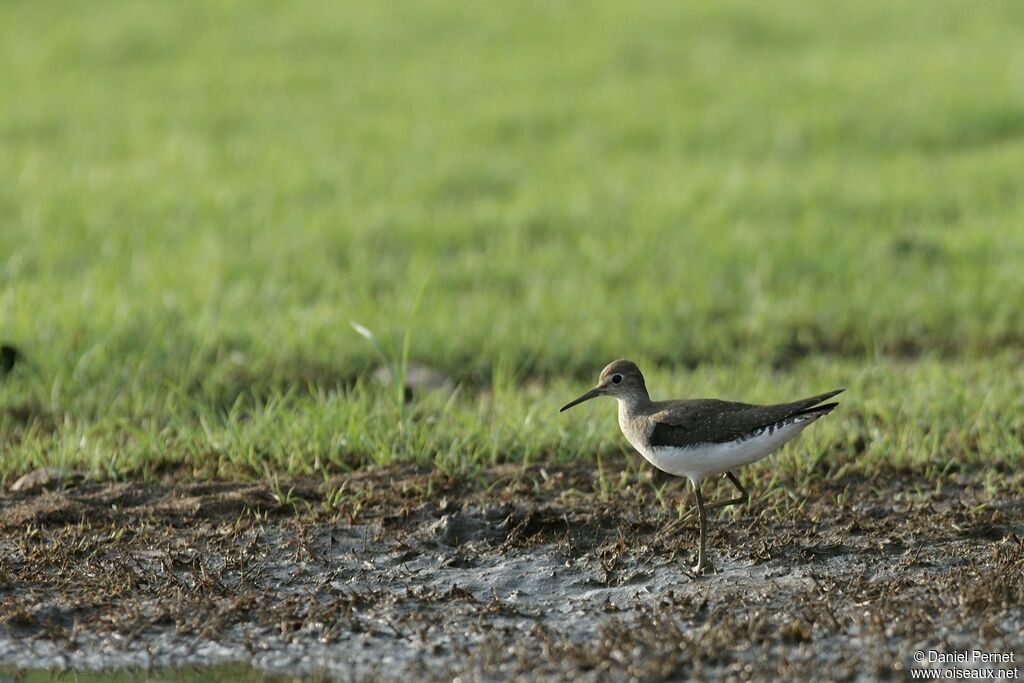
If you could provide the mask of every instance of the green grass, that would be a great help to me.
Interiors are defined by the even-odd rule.
[[[848,3],[458,3],[14,2],[0,4],[0,235],[0,341],[15,343],[31,360],[0,383],[0,476],[10,477],[45,462],[83,467],[102,477],[146,474],[177,462],[207,474],[294,474],[413,458],[448,468],[612,454],[622,449],[609,406],[560,416],[554,412],[615,356],[642,360],[655,393],[773,401],[847,385],[844,405],[788,452],[795,468],[821,454],[858,468],[902,462],[940,473],[949,462],[1020,465],[1024,448],[1024,267],[1024,6],[1014,2]],[[463,385],[457,396],[426,396],[407,406],[367,380],[376,352],[348,323],[354,319],[375,331],[398,356],[407,330],[410,357],[443,369]]]

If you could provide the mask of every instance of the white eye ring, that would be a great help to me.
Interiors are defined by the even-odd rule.
[[[621,383],[623,378],[622,375],[618,374],[614,374],[611,378],[612,383],[617,384]]]

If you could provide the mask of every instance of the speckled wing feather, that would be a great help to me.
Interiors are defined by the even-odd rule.
[[[840,389],[789,403],[763,406],[710,399],[704,399],[663,402],[663,409],[650,416],[654,426],[650,438],[651,447],[676,447],[683,448],[700,444],[721,443],[740,440],[760,430],[776,425],[803,414],[818,411],[827,412],[837,404],[818,405],[844,390]]]

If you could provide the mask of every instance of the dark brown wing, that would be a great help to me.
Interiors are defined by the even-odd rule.
[[[740,439],[760,430],[806,412],[811,412],[823,401],[843,391],[841,389],[789,403],[763,406],[706,399],[671,402],[661,411],[653,415],[654,428],[650,438],[652,447],[684,447],[708,443],[722,443]]]

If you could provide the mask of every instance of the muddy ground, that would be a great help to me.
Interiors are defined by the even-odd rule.
[[[1019,668],[1024,652],[1024,476],[1008,473],[997,476],[953,475],[940,487],[921,488],[913,471],[893,471],[870,481],[855,475],[808,484],[775,483],[793,496],[757,496],[767,483],[753,482],[751,502],[734,513],[712,512],[710,543],[718,574],[696,578],[688,572],[697,538],[696,523],[673,510],[687,495],[681,484],[668,483],[659,502],[650,471],[625,486],[604,487],[589,468],[503,468],[461,481],[423,468],[404,467],[278,487],[234,482],[190,484],[78,483],[67,489],[33,494],[0,493],[0,666],[76,668],[166,667],[246,660],[266,670],[308,672],[320,678],[497,680],[518,677],[593,680],[680,678],[727,679],[907,679],[918,650],[1013,652]],[[326,500],[323,492],[337,486],[343,492]],[[732,493],[722,486],[710,496]]]

